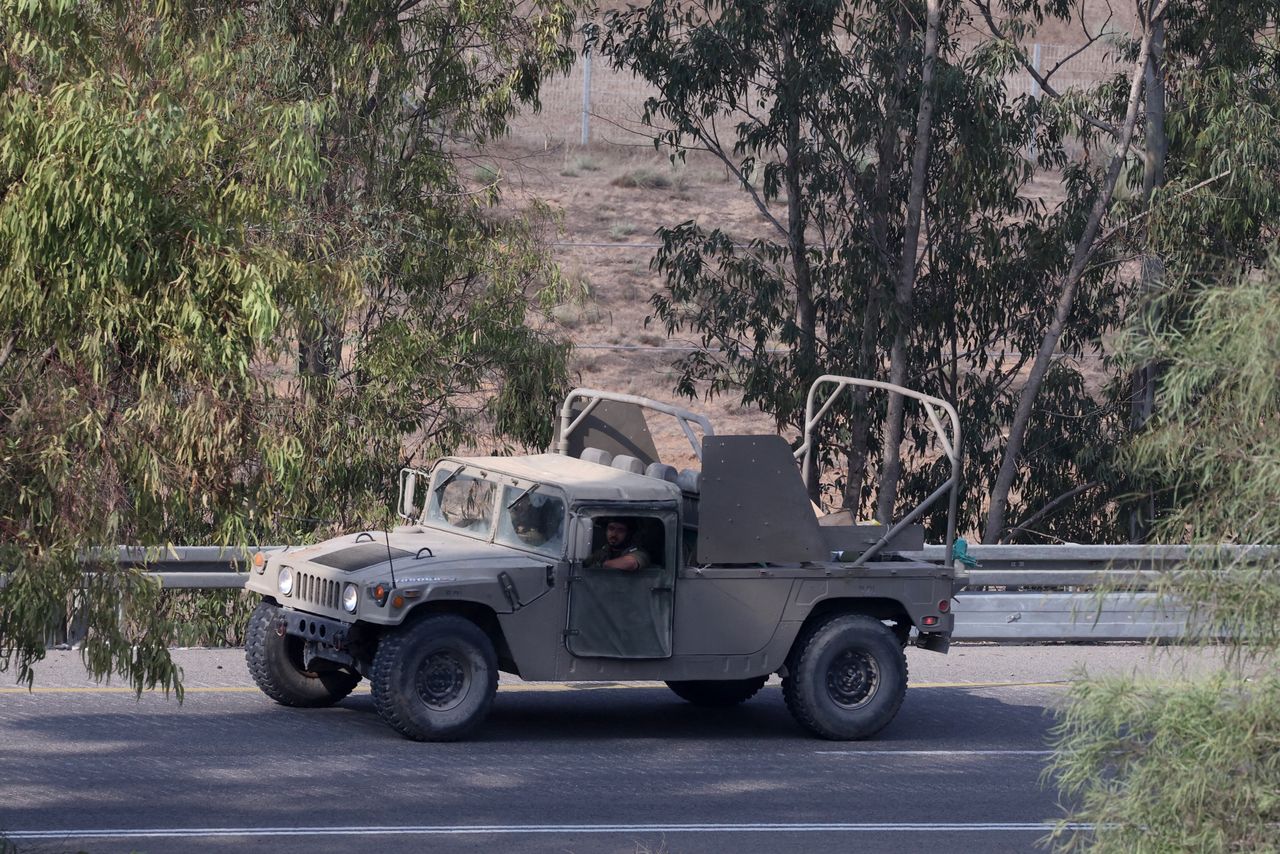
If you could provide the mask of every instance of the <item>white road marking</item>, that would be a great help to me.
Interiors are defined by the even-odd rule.
[[[940,757],[972,755],[976,756],[995,755],[1052,755],[1055,751],[1047,750],[970,749],[952,750],[921,750],[866,749],[862,750],[836,750],[814,751],[818,755],[875,756],[879,755],[888,756],[935,756]]]
[[[1048,832],[1057,825],[1049,822],[886,822],[882,823],[687,824],[518,825],[396,826],[169,828],[31,830],[8,830],[5,837],[11,841],[106,839],[242,837],[371,836],[494,835],[552,834],[571,835],[661,833],[800,833],[811,832],[834,833],[936,832]],[[1069,830],[1090,830],[1093,826],[1085,824],[1067,824]]]

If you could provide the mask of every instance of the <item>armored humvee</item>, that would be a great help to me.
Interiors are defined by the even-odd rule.
[[[247,667],[264,694],[287,706],[322,706],[336,703],[368,677],[377,711],[397,732],[416,740],[454,740],[474,730],[490,709],[501,670],[531,681],[661,680],[691,703],[721,707],[748,700],[777,672],[786,704],[803,727],[822,738],[853,739],[871,736],[895,717],[907,689],[906,645],[945,653],[953,624],[950,603],[965,581],[954,568],[904,557],[922,546],[922,528],[914,523],[932,503],[948,498],[947,555],[951,553],[959,472],[959,422],[953,407],[934,397],[872,381],[825,375],[809,391],[804,438],[796,451],[779,436],[719,436],[700,414],[644,398],[578,388],[562,405],[554,453],[504,457],[447,457],[427,471],[403,470],[398,511],[403,523],[388,532],[363,532],[255,558],[246,587],[263,595],[247,629]],[[892,527],[856,523],[845,513],[822,516],[805,489],[815,427],[842,393],[858,385],[901,394],[923,407],[950,467],[950,477],[925,502]],[[679,471],[659,460],[645,415],[675,418],[702,467]]]

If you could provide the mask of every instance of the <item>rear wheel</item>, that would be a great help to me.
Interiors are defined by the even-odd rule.
[[[471,621],[456,615],[442,614],[427,617],[409,626],[385,634],[380,641],[374,660],[371,684],[374,702],[381,718],[406,737],[421,741],[448,741],[463,738],[482,721],[490,709],[497,686],[497,660],[493,645],[486,634]]]
[[[849,740],[869,737],[887,725],[897,713],[905,696],[908,677],[906,659],[894,633],[880,621],[865,615],[839,615],[815,627],[799,643],[788,665],[788,675],[783,681],[783,693],[787,706],[800,724],[817,736],[834,740]]]
[[[681,698],[695,705],[707,707],[726,707],[739,704],[751,698],[763,687],[767,680],[767,675],[748,679],[736,680],[702,680],[666,681],[667,686]]]
[[[304,639],[280,631],[278,618],[281,609],[271,602],[262,601],[252,613],[246,630],[245,651],[248,669],[258,687],[269,697],[286,706],[301,707],[320,707],[332,705],[349,695],[360,680],[360,676],[345,669],[307,670],[303,663]]]

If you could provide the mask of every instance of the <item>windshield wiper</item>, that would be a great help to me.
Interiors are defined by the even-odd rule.
[[[505,506],[508,511],[512,509],[516,504],[539,488],[542,484],[538,483],[534,483],[519,494],[510,502]]]
[[[460,466],[449,474],[434,488],[434,492],[438,494],[447,486],[461,474],[465,466]]]

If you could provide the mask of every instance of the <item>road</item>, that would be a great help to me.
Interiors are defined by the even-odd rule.
[[[75,652],[56,652],[39,668],[35,692],[0,686],[0,834],[21,852],[228,851],[269,845],[274,852],[322,852],[376,846],[379,854],[404,851],[624,852],[628,854],[815,851],[1030,851],[1061,813],[1056,792],[1041,785],[1052,713],[1078,664],[1099,671],[1174,667],[1135,646],[1010,648],[968,645],[943,656],[911,649],[912,687],[897,719],[873,741],[828,743],[806,736],[789,717],[776,684],[740,708],[715,711],[690,707],[660,685],[596,687],[516,684],[504,678],[490,720],[475,740],[456,744],[419,744],[404,740],[381,722],[362,688],[335,709],[299,710],[277,706],[252,688],[239,650],[179,650],[188,688],[185,702],[86,681]]]

